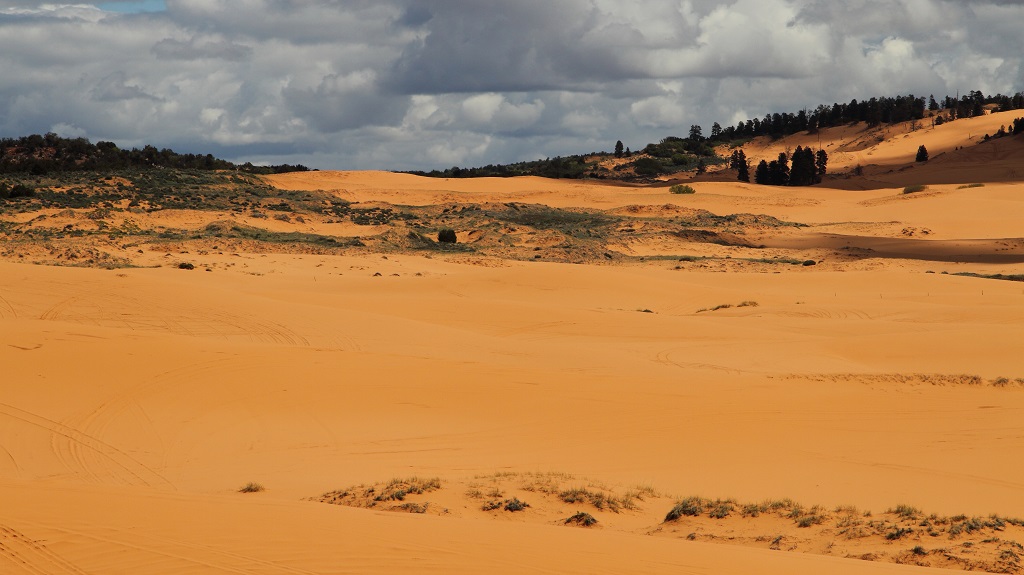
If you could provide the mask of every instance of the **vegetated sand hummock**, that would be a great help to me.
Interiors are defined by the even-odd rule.
[[[819,188],[785,189],[726,182],[692,182],[696,195],[671,195],[665,186],[632,187],[535,179],[445,181],[382,173],[306,173],[269,178],[294,209],[285,218],[264,217],[259,201],[241,211],[93,209],[3,211],[0,232],[0,573],[134,573],[879,573],[941,568],[1021,572],[1024,493],[1024,283],[1004,279],[1024,273],[1024,174],[1010,174],[1023,149],[1021,138],[976,144],[982,123],[1008,122],[994,115],[895,135],[859,152],[867,175],[829,180]],[[927,141],[933,161],[906,169],[920,141]],[[455,228],[460,243],[446,248],[433,241],[439,228]],[[927,189],[903,195],[911,183]]]

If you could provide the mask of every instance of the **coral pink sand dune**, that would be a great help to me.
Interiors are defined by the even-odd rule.
[[[407,256],[342,258],[274,255],[252,260],[265,275],[186,273],[169,269],[109,271],[2,264],[4,397],[0,405],[4,562],[12,572],[94,573],[281,572],[594,572],[747,572],[878,571],[892,566],[645,538],[642,532],[583,531],[514,519],[482,520],[468,506],[444,517],[385,514],[302,501],[325,491],[396,476],[421,475],[454,480],[502,471],[561,471],[620,485],[649,484],[666,493],[743,498],[791,497],[808,503],[849,504],[880,510],[904,500],[937,513],[1024,514],[1020,427],[1024,392],[939,379],[903,380],[897,374],[1024,376],[1019,352],[1024,314],[1020,284],[897,272],[793,274],[683,274],[663,269],[524,264],[484,268]],[[697,313],[698,309],[756,299],[760,306]],[[264,493],[234,493],[249,480],[265,485]],[[646,509],[656,526],[667,508]]]
[[[650,256],[615,262],[611,254],[578,264],[517,260],[456,251],[335,251],[165,247],[188,252],[199,267],[95,269],[0,262],[0,569],[2,574],[664,573],[922,573],[944,567],[1020,571],[1024,499],[1024,283],[960,275],[1024,274],[1021,185],[998,155],[999,177],[986,180],[985,164],[952,166],[957,153],[980,155],[1009,148],[954,149],[972,132],[1004,120],[987,117],[893,137],[849,153],[881,158],[859,192],[822,187],[796,190],[723,182],[695,182],[695,195],[670,195],[663,186],[638,187],[522,179],[445,181],[376,172],[287,174],[270,178],[281,189],[326,189],[352,203],[415,205],[521,202],[634,214],[638,229],[645,215],[758,214],[805,225],[749,226],[734,233],[751,246],[627,239],[606,248]],[[676,502],[690,496],[724,500],[727,517],[665,518]],[[303,231],[368,238],[390,228],[307,219]],[[155,212],[144,216],[172,228],[200,227],[229,216]],[[936,148],[935,164],[899,170],[919,141]],[[794,511],[790,518],[742,511],[742,503],[769,500]],[[757,261],[761,249],[819,259],[806,266]],[[914,195],[901,192],[910,173],[939,175]],[[589,530],[565,525],[565,520],[584,511],[599,521]],[[279,219],[266,225],[288,232],[299,224]],[[138,251],[146,264],[161,256]]]

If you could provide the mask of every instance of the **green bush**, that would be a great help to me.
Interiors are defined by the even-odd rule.
[[[438,232],[437,241],[440,243],[457,243],[457,237],[456,232],[452,229],[443,229]]]
[[[632,165],[636,174],[642,176],[653,176],[665,172],[666,170],[662,163],[652,158],[646,157],[635,160]]]
[[[692,194],[697,193],[695,189],[688,185],[676,184],[669,188],[670,193],[675,194]]]
[[[914,193],[921,192],[927,189],[927,186],[918,184],[919,185],[914,185],[906,186],[903,190],[903,194],[909,194]]]

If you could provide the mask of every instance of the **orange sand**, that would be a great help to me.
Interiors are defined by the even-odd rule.
[[[713,544],[646,535],[663,518],[672,497],[792,498],[805,503],[881,510],[901,502],[942,514],[1024,516],[1024,386],[988,386],[996,377],[1024,378],[1024,284],[924,272],[1024,273],[1024,264],[987,261],[958,263],[870,257],[860,266],[823,265],[779,274],[676,267],[672,261],[626,266],[512,262],[466,256],[370,255],[336,256],[240,253],[193,256],[197,263],[224,264],[211,274],[163,268],[104,270],[0,263],[0,573],[246,573],[912,573],[917,567]],[[987,180],[984,160],[961,161],[952,172],[936,161],[876,179],[871,191],[783,189],[728,183],[698,183],[694,196],[671,196],[664,190],[537,179],[444,181],[374,172],[289,174],[270,178],[283,189],[332,189],[349,201],[422,205],[449,202],[511,201],[597,208],[672,204],[726,213],[749,212],[820,226],[823,244],[855,234],[918,242],[946,240],[936,250],[967,240],[1020,239],[1024,178]],[[666,495],[665,506],[605,517],[603,530],[572,529],[546,519],[571,510],[566,505],[491,518],[467,506],[446,515],[412,515],[326,505],[305,499],[351,485],[419,474],[456,482],[500,472],[567,472],[617,486],[650,485]],[[914,132],[857,153],[883,164],[905,162],[921,142],[947,155],[990,117]],[[926,193],[903,197],[901,177],[939,178]],[[249,480],[266,486],[263,493],[236,493]],[[899,234],[905,228],[928,228],[928,240]],[[960,384],[960,375],[980,376],[985,385]],[[958,190],[958,181],[988,182],[985,187]],[[698,311],[746,301],[759,305]],[[765,234],[764,243],[788,241]]]

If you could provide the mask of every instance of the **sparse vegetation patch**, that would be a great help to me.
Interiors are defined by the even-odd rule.
[[[265,488],[262,484],[254,482],[249,482],[243,486],[237,491],[240,493],[254,493],[261,492],[265,490]]]

